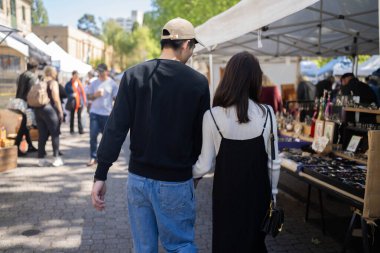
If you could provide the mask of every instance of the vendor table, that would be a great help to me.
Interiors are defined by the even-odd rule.
[[[318,190],[319,202],[323,233],[325,233],[325,227],[323,207],[322,192],[329,194],[341,200],[356,209],[353,213],[352,218],[347,231],[345,241],[342,252],[345,252],[345,249],[350,239],[354,223],[357,218],[360,218],[362,231],[363,245],[364,252],[369,252],[368,234],[368,226],[366,221],[362,216],[362,211],[364,208],[364,189],[359,190],[355,189],[350,189],[350,187],[346,186],[338,180],[323,180],[323,177],[318,176],[317,173],[313,173],[311,168],[313,167],[308,164],[304,164],[285,157],[283,157],[281,163],[281,169],[285,172],[295,177],[308,185],[305,219],[307,222],[309,213],[311,188],[313,187]],[[356,168],[356,166],[361,167],[363,166],[361,164],[351,165]],[[334,159],[331,160],[340,160],[345,161],[345,159],[340,158]],[[321,164],[313,166],[317,168]]]

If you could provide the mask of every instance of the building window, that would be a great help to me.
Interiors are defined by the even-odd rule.
[[[22,6],[22,15],[23,21],[26,21],[26,15],[25,10],[25,6]]]
[[[11,55],[0,55],[0,71],[19,71],[20,69],[20,57],[15,56]]]
[[[10,8],[11,16],[17,17],[16,16],[16,4],[15,0],[11,0],[10,4]]]

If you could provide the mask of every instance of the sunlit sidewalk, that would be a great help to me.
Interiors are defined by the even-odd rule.
[[[98,212],[93,209],[90,200],[90,196],[94,167],[86,167],[89,157],[89,138],[88,131],[83,135],[69,135],[67,126],[64,124],[61,142],[61,148],[65,165],[61,167],[37,167],[37,154],[19,158],[19,168],[0,174],[0,252],[37,252],[41,251],[54,252],[133,252],[132,241],[128,223],[125,196],[125,184],[127,176],[126,154],[122,151],[118,162],[111,168],[107,183],[108,191],[106,196],[107,206],[105,212]],[[269,252],[338,252],[341,246],[327,236],[323,236],[320,228],[303,222],[303,204],[280,193],[279,200],[286,211],[286,222],[285,231],[275,240],[268,238],[267,243]],[[196,191],[197,199],[196,243],[201,253],[211,252],[211,207],[212,175],[201,181]],[[50,140],[47,145],[49,155],[51,156],[51,145]],[[312,243],[312,239],[317,239],[320,243]]]

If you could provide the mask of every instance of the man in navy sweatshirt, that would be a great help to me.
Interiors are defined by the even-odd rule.
[[[158,236],[164,248],[169,252],[197,252],[194,242],[195,205],[194,186],[192,176],[192,167],[201,151],[202,139],[202,121],[204,112],[210,108],[210,97],[207,79],[202,75],[185,64],[192,55],[196,43],[198,43],[193,25],[189,21],[179,18],[170,21],[163,27],[161,37],[161,46],[162,52],[160,58],[145,62],[126,70],[121,81],[115,104],[106,126],[98,151],[98,164],[95,174],[92,192],[92,201],[95,208],[102,211],[105,207],[106,179],[109,168],[117,159],[122,145],[129,130],[131,141],[130,148],[131,152],[127,185],[127,194],[128,210],[135,251],[137,253],[158,252]]]

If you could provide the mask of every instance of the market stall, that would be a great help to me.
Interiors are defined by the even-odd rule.
[[[205,47],[197,46],[194,52],[198,55],[195,59],[209,62],[209,69],[213,70],[212,65],[220,61],[226,61],[234,54],[245,50],[258,56],[262,55],[275,57],[288,56],[321,56],[325,57],[348,56],[355,56],[361,54],[373,55],[379,53],[378,9],[374,7],[378,5],[378,0],[352,1],[348,0],[332,1],[263,1],[241,1],[230,9],[210,19],[195,29]],[[220,73],[210,73],[210,85],[214,91],[217,84],[213,82],[214,76]]]
[[[350,206],[354,207],[352,222],[348,226],[346,243],[350,238],[354,222],[359,216],[361,222],[363,245],[363,252],[369,252],[367,229],[369,224],[373,224],[373,220],[379,219],[380,181],[372,177],[380,172],[379,163],[380,143],[379,136],[380,128],[379,119],[380,111],[375,105],[360,104],[351,96],[332,100],[326,92],[322,100],[301,102],[297,101],[286,101],[293,103],[286,106],[287,111],[278,117],[278,123],[281,135],[279,145],[283,145],[284,149],[282,165],[282,172],[294,175],[298,180],[308,184],[306,219],[308,215],[311,188],[318,188],[321,213],[323,219],[322,193],[327,193],[345,201]],[[338,1],[322,1],[302,1],[293,5],[301,8],[296,10],[289,6],[282,6],[283,1],[242,1],[227,11],[212,18],[197,28],[200,39],[205,47],[196,47],[197,59],[208,60],[210,68],[220,59],[224,60],[236,53],[244,50],[255,54],[275,57],[286,56],[324,56],[328,57],[347,56],[355,57],[359,54],[379,54],[379,23],[377,1],[373,0],[357,1],[344,0]],[[364,115],[368,118],[377,119],[370,122],[362,122],[358,114]],[[210,73],[211,91],[215,90],[216,85],[213,81],[213,73]],[[357,66],[355,61],[350,67],[350,73]],[[293,149],[286,148],[289,143]],[[287,15],[280,17],[285,11]],[[266,16],[273,16],[271,20]]]

